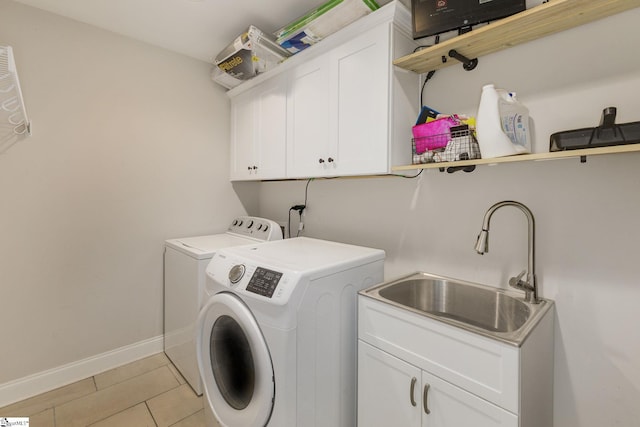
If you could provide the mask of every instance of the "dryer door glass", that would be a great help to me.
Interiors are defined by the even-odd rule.
[[[255,317],[247,305],[237,296],[228,292],[221,292],[212,296],[203,307],[198,318],[197,350],[198,362],[205,392],[205,402],[219,420],[221,425],[230,426],[266,426],[274,409],[275,393],[275,377],[269,348]]]
[[[210,361],[216,383],[222,396],[231,407],[237,410],[245,409],[251,401],[254,393],[255,383],[255,366],[249,342],[246,335],[240,325],[232,317],[224,315],[218,318],[215,322],[211,331],[210,344]]]

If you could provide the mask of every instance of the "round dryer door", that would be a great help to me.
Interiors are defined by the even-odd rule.
[[[233,293],[223,292],[213,296],[201,310],[198,321],[197,351],[199,366],[205,392],[206,402],[224,426],[265,426],[272,414],[275,390],[273,366],[266,342],[254,316],[244,302]]]

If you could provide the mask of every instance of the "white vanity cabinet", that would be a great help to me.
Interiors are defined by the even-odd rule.
[[[359,400],[358,425],[368,427],[398,425],[398,426],[461,427],[518,427],[518,417],[514,414],[488,402],[404,361],[366,343],[359,340],[359,368],[358,379]]]
[[[380,427],[394,425],[421,427],[552,427],[553,401],[553,310],[548,311],[520,347],[481,336],[436,320],[359,295],[358,356],[358,425],[362,427]]]
[[[392,59],[411,53],[417,45],[411,36],[410,13],[401,3],[392,2],[289,59],[272,70],[241,85],[229,92],[232,103],[231,179],[266,179],[387,174],[393,165],[411,161],[411,129],[418,114],[419,92],[419,75],[393,66]],[[265,149],[273,146],[267,167],[256,165],[255,157],[265,162]],[[276,153],[284,152],[277,158],[285,163],[284,169],[273,157]],[[286,96],[264,97],[270,90]]]
[[[231,100],[231,136],[230,155],[231,159],[230,172],[230,180],[247,180],[282,179],[286,177],[286,99],[287,82],[282,76],[271,79],[242,93]]]

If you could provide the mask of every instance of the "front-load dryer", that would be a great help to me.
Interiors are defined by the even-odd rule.
[[[356,365],[357,321],[356,310],[357,292],[383,281],[385,251],[301,237],[253,245],[222,249],[214,255],[206,270],[206,301],[199,315],[197,329],[198,363],[203,381],[206,426],[217,426],[216,421],[227,427],[353,427],[356,423]]]
[[[167,240],[165,244],[164,259],[164,351],[197,394],[202,394],[202,385],[197,365],[195,337],[195,324],[202,302],[205,280],[205,269],[214,253],[221,248],[242,245],[253,244],[265,241],[282,239],[282,232],[279,224],[267,219],[245,216],[240,216],[234,220],[225,232],[220,234]]]

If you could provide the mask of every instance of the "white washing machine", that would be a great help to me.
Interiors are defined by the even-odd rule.
[[[197,365],[195,337],[195,325],[201,305],[205,284],[205,269],[214,253],[221,248],[255,243],[272,240],[282,239],[282,231],[278,224],[267,219],[245,216],[235,218],[225,233],[220,234],[167,240],[165,244],[164,259],[164,351],[197,394],[202,394],[202,385]]]
[[[302,237],[254,245],[218,250],[207,267],[206,300],[198,318],[197,335],[198,362],[204,386],[206,426],[215,426],[214,416],[224,427],[351,427],[356,426],[357,292],[383,281],[385,251]]]

